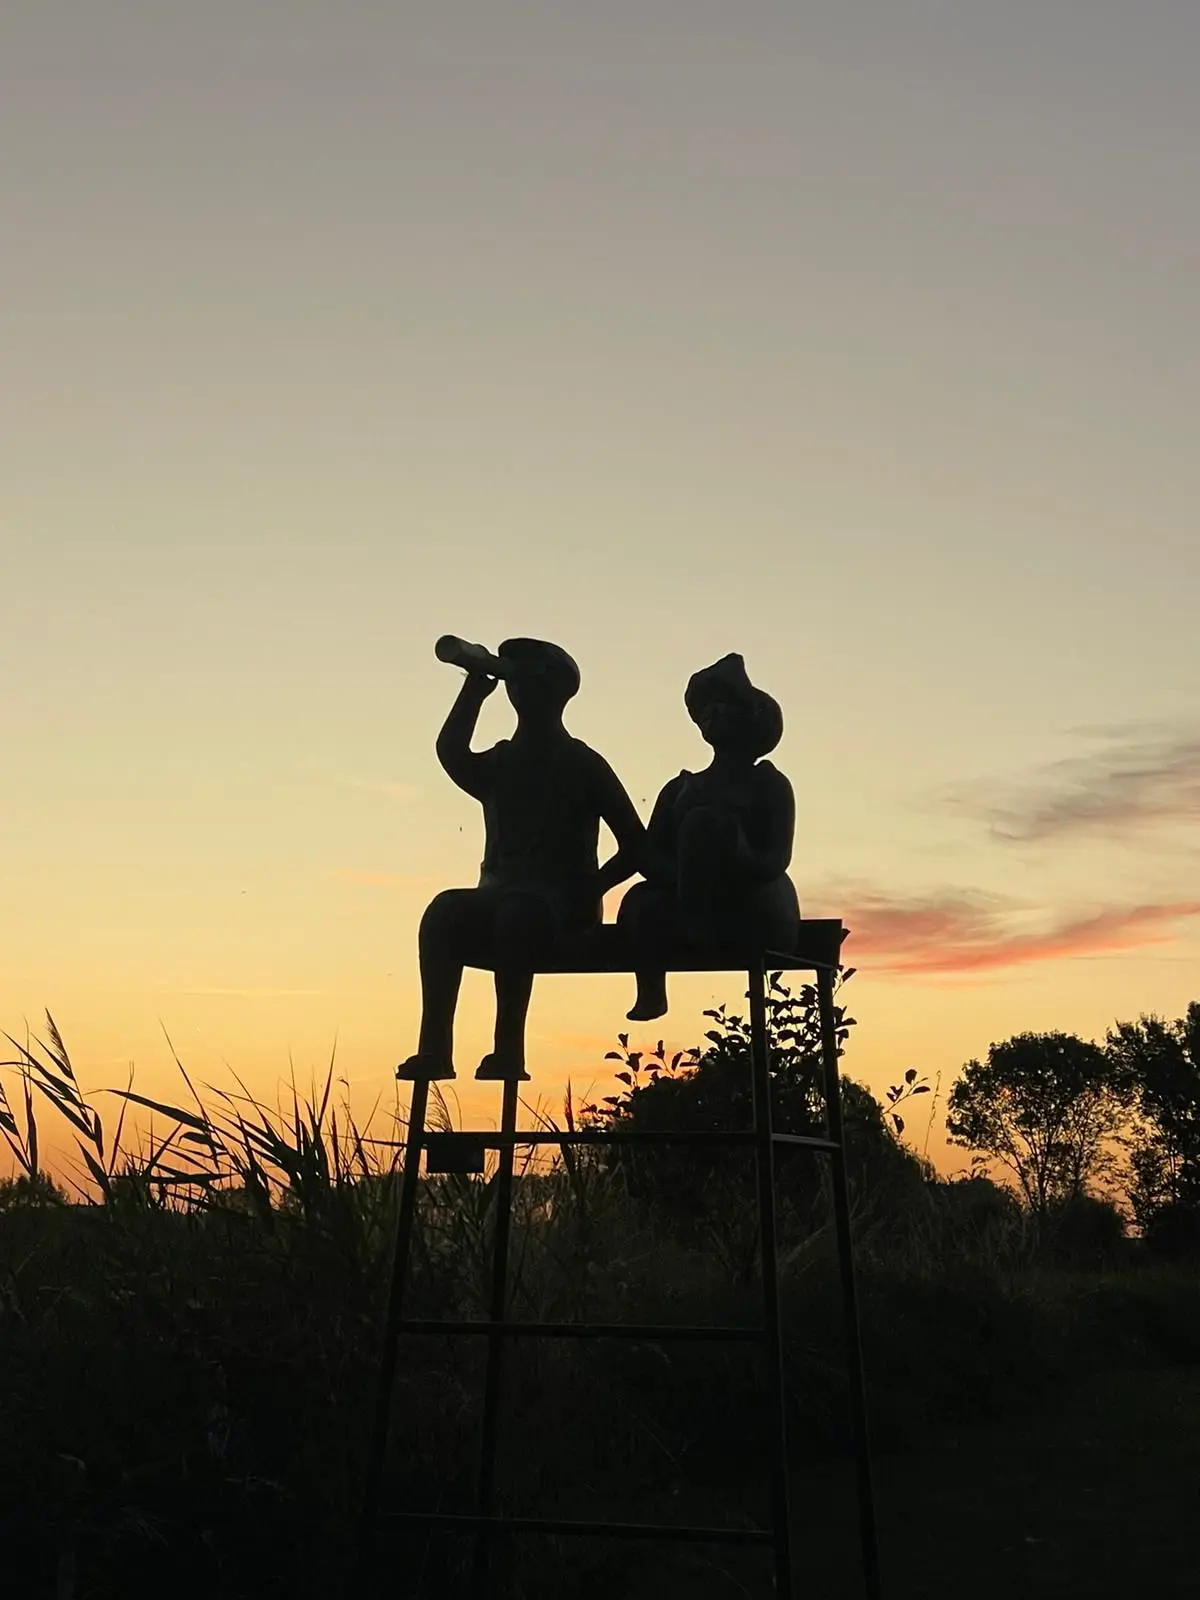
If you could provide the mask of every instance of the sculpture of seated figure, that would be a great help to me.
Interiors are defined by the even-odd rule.
[[[750,683],[740,655],[730,654],[690,678],[685,695],[686,708],[713,752],[711,763],[700,772],[683,771],[660,791],[648,828],[643,868],[646,881],[631,888],[622,901],[617,920],[631,939],[638,990],[628,1019],[641,1022],[663,1016],[668,1010],[665,968],[670,950],[680,945],[741,953],[795,949],[799,931],[799,909],[795,889],[787,875],[794,835],[794,795],[788,779],[763,757],[777,746],[784,728],[778,703]]]
[[[585,930],[601,922],[603,894],[638,871],[645,831],[627,792],[604,759],[563,727],[564,708],[580,687],[580,672],[571,657],[557,645],[530,639],[513,639],[501,644],[496,655],[446,636],[437,645],[438,656],[466,667],[468,674],[436,742],[439,761],[454,783],[483,803],[486,849],[477,888],[445,890],[431,902],[420,924],[419,949],[423,1009],[417,1053],[397,1068],[397,1077],[415,1081],[453,1078],[453,1023],[464,964],[489,967],[494,971],[496,999],[494,1050],[483,1059],[475,1076],[488,1080],[525,1080],[524,1032],[535,970],[563,935]],[[481,708],[502,675],[518,721],[514,736],[480,753],[469,748]],[[598,866],[599,822],[606,822],[618,849],[602,869]]]

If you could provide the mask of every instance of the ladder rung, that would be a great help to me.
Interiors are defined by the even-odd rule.
[[[457,1131],[450,1133],[426,1133],[420,1141],[424,1149],[448,1140],[469,1142],[486,1149],[541,1145],[602,1145],[626,1143],[699,1143],[748,1146],[754,1143],[756,1136],[752,1130],[702,1130],[638,1130],[620,1134],[586,1130],[551,1132],[517,1132],[511,1135],[492,1131]],[[838,1142],[824,1137],[794,1134],[772,1131],[772,1141],[828,1151],[839,1149]],[[405,1149],[407,1140],[364,1140],[378,1146]]]
[[[831,1152],[840,1149],[840,1142],[822,1137],[797,1135],[772,1131],[772,1143],[812,1148],[819,1151]]]
[[[750,1342],[760,1340],[766,1335],[763,1328],[734,1325],[695,1325],[673,1324],[661,1325],[609,1324],[573,1322],[523,1322],[513,1321],[406,1319],[399,1323],[398,1332],[431,1335],[472,1335],[501,1334],[505,1336],[619,1339],[650,1341],[727,1341]]]
[[[490,1516],[476,1514],[408,1511],[384,1513],[379,1520],[383,1526],[414,1526],[441,1527],[466,1531],[487,1528],[504,1531],[558,1535],[602,1536],[671,1542],[722,1543],[737,1545],[759,1545],[773,1543],[774,1535],[769,1531],[754,1529],[723,1528]]]
[[[753,1130],[641,1130],[619,1133],[588,1129],[564,1130],[558,1131],[520,1131],[510,1134],[499,1132],[466,1130],[449,1133],[425,1133],[421,1141],[424,1148],[440,1140],[453,1139],[469,1140],[484,1148],[497,1149],[527,1145],[606,1145],[624,1143],[700,1143],[722,1145],[752,1145],[756,1136]],[[374,1143],[406,1148],[406,1140],[379,1140]]]

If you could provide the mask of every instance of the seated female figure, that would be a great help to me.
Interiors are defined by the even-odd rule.
[[[689,714],[714,753],[708,766],[698,772],[682,771],[659,794],[648,829],[643,867],[645,879],[626,894],[617,917],[632,941],[638,992],[628,1019],[638,1021],[661,1017],[668,1009],[665,973],[672,949],[711,950],[721,959],[752,960],[766,950],[791,951],[798,940],[799,909],[795,889],[787,875],[794,835],[794,796],[788,779],[764,757],[782,738],[782,714],[777,702],[749,682],[741,655],[729,655],[690,678],[684,698]]]

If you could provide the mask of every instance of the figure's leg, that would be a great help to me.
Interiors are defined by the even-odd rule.
[[[487,906],[481,903],[481,891],[460,889],[444,891],[433,899],[422,918],[418,939],[422,995],[422,1015],[417,1053],[396,1069],[399,1078],[436,1080],[453,1079],[453,1023],[465,960],[471,949],[486,935]]]
[[[662,955],[674,930],[671,897],[668,891],[647,883],[639,883],[626,893],[618,911],[617,924],[627,930],[634,957],[637,990],[634,1005],[627,1014],[628,1021],[652,1021],[666,1014],[668,1007],[665,971],[662,964]]]
[[[730,862],[736,838],[736,821],[726,813],[707,807],[697,807],[685,816],[679,830],[677,847],[679,900],[685,928],[690,936],[699,939],[710,938],[720,933],[721,907],[728,900]]]
[[[525,1059],[525,1030],[535,971],[553,943],[558,923],[551,906],[536,894],[514,893],[505,896],[497,906],[494,925],[496,1016],[493,1052],[483,1059],[475,1076],[484,1080],[526,1080]]]

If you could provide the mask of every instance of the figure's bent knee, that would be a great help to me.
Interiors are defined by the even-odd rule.
[[[648,882],[641,881],[627,890],[618,907],[616,920],[619,925],[627,924],[638,919],[654,909],[655,904],[661,897],[661,891]]]
[[[441,891],[428,905],[421,919],[419,937],[424,941],[436,941],[461,930],[472,909],[471,898],[476,891],[459,889]]]

